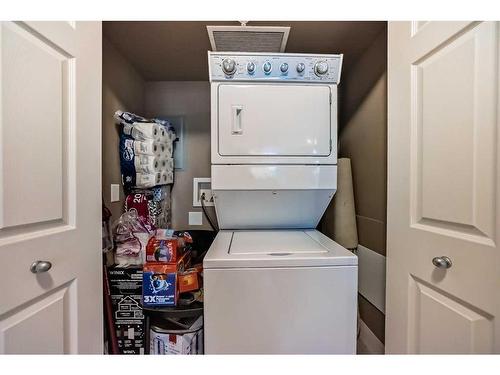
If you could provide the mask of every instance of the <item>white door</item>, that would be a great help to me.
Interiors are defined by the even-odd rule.
[[[232,85],[222,84],[218,86],[218,153],[223,156],[329,156],[331,152],[331,96],[332,88],[327,85],[302,85],[236,84]]]
[[[388,200],[386,353],[500,353],[500,219],[499,96],[499,26],[497,22],[390,22],[388,34],[388,122]]]
[[[101,24],[97,22],[1,22],[0,27],[0,262],[0,353],[102,353],[102,277],[100,232],[101,204]],[[30,269],[35,261],[41,261],[36,268],[33,274]]]

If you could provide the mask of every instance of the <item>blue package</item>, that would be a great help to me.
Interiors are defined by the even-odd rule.
[[[129,136],[122,133],[120,136],[119,153],[120,151],[120,162],[122,178],[122,182],[125,189],[126,189],[136,186],[136,171],[134,161],[135,154],[134,151],[134,142],[133,138]]]
[[[176,306],[176,273],[165,273],[166,270],[169,266],[158,264],[144,265],[143,278],[143,306],[147,307]]]

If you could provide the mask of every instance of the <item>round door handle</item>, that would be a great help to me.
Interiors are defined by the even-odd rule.
[[[31,272],[36,274],[38,273],[42,273],[46,272],[50,270],[52,266],[51,262],[47,261],[40,261],[40,260],[32,263],[30,270]]]
[[[447,269],[451,267],[452,266],[452,262],[450,258],[446,256],[440,256],[438,257],[434,257],[432,260],[433,265],[441,269]]]

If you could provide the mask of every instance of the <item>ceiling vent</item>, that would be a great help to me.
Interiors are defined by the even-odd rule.
[[[244,23],[240,26],[207,26],[211,46],[213,51],[242,52],[284,52],[289,34],[290,27],[260,26],[248,26]]]

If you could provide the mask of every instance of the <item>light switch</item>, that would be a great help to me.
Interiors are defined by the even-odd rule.
[[[112,202],[116,202],[120,200],[120,185],[118,184],[111,184],[111,196],[110,201]]]
[[[202,212],[189,212],[189,216],[188,221],[189,225],[201,225],[203,224],[202,219]]]

